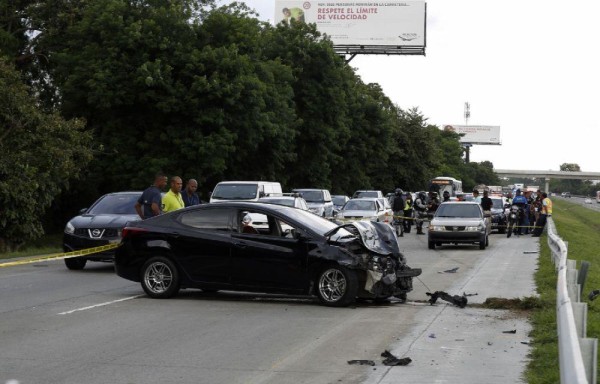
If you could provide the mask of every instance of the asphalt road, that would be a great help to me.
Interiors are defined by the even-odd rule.
[[[532,276],[537,260],[538,240],[527,236],[507,238],[493,233],[488,249],[482,251],[475,246],[446,246],[428,251],[426,236],[418,236],[412,232],[399,240],[410,266],[424,268],[405,304],[394,301],[381,305],[361,301],[351,308],[331,308],[320,306],[311,298],[219,292],[212,295],[195,290],[183,290],[174,300],[147,299],[139,285],[117,277],[109,264],[89,263],[84,271],[68,271],[61,260],[0,269],[0,382],[39,383],[320,383],[495,383],[518,382],[526,364],[528,323],[524,319],[507,312],[482,309],[472,304],[481,303],[488,297],[514,298],[534,294]],[[425,292],[441,290],[453,294],[478,294],[469,298],[469,305],[462,309],[441,300],[431,307]],[[399,357],[411,357],[409,366],[389,367],[382,365],[380,354],[387,349]],[[373,360],[376,366],[349,365],[346,361],[355,359]],[[503,334],[505,329],[516,329],[516,334]],[[456,273],[440,273],[457,267]]]

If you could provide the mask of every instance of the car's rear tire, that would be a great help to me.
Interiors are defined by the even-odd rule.
[[[428,248],[431,249],[435,249],[436,244],[435,243],[435,242],[430,240],[429,242],[428,240]]]
[[[143,266],[141,272],[141,285],[147,295],[153,298],[168,298],[177,294],[180,288],[180,280],[179,273],[174,263],[166,257],[162,256],[159,256],[150,258]]]
[[[337,265],[328,265],[318,274],[316,288],[316,293],[318,298],[321,303],[327,306],[339,307],[346,306],[355,301],[358,288],[358,280],[355,272],[345,267]]]
[[[84,269],[85,265],[86,265],[87,261],[85,258],[77,257],[73,257],[69,258],[65,258],[64,261],[67,268],[71,270],[80,270]]]

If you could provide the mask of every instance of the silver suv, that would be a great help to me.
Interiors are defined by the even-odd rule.
[[[333,210],[334,208],[330,192],[326,189],[320,189],[303,188],[299,189],[293,189],[291,192],[300,193],[308,205],[309,211],[320,216],[325,217],[333,217]]]

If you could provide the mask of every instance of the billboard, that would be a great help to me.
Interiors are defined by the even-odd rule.
[[[387,46],[415,48],[419,48],[424,51],[425,43],[426,3],[419,1],[387,1],[383,2],[361,1],[327,1],[275,0],[275,21],[315,23],[319,32],[327,34],[335,46]]]
[[[478,144],[500,145],[500,127],[498,126],[454,125],[445,125],[444,129],[453,131],[462,135],[460,141],[461,143]]]

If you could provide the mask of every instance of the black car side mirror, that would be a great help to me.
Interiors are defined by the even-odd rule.
[[[87,212],[88,208],[82,208],[79,212],[79,214],[85,214]]]

